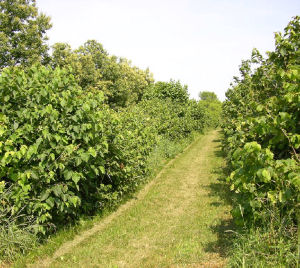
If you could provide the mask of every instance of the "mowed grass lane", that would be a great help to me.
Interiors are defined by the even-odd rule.
[[[110,220],[99,222],[99,226],[95,226],[92,231],[86,231],[70,242],[58,249],[53,258],[37,263],[34,267],[163,267],[222,267],[226,264],[225,251],[225,246],[222,240],[225,224],[230,221],[230,207],[214,192],[220,190],[218,179],[220,175],[216,170],[224,167],[224,160],[219,152],[218,131],[212,131],[198,139],[185,151],[176,158],[143,190],[139,194],[136,199],[122,206],[116,215],[110,215]]]

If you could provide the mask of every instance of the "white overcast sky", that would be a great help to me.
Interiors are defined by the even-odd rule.
[[[196,99],[200,91],[214,91],[223,100],[233,76],[238,74],[238,67],[243,59],[248,59],[254,46],[263,53],[274,49],[274,32],[282,31],[293,16],[300,15],[300,0],[294,0],[133,0],[36,0],[39,10],[51,17],[53,27],[48,33],[50,45],[57,42],[67,42],[75,49],[91,38],[103,44],[104,48],[111,54],[124,57],[132,61],[134,65],[144,69],[149,67],[156,80],[168,81],[172,78],[188,85],[190,96]]]

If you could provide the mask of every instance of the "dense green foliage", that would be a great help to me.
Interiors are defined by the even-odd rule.
[[[0,3],[0,70],[5,67],[12,66],[20,64],[25,65],[29,65],[35,62],[48,61],[48,47],[46,43],[47,38],[45,35],[46,30],[51,29],[50,18],[43,14],[39,14],[35,4],[35,0],[1,0]]]
[[[189,98],[187,90],[187,86],[182,86],[179,81],[176,82],[172,80],[169,81],[171,82],[158,82],[151,86],[146,93],[145,92],[144,98],[149,99],[155,98],[162,99],[169,99],[177,103],[182,103],[182,104],[187,102]]]
[[[218,101],[217,95],[213,92],[205,91],[201,91],[199,94],[200,99],[203,101]]]
[[[252,59],[243,62],[240,68],[241,78],[235,78],[235,82],[226,94],[227,98],[223,105],[224,117],[224,133],[225,137],[223,146],[228,155],[228,158],[232,172],[228,180],[231,185],[231,190],[235,192],[236,205],[232,212],[237,225],[258,226],[264,225],[269,226],[276,223],[280,225],[289,226],[295,231],[300,207],[300,158],[299,154],[300,144],[300,58],[299,50],[300,42],[300,17],[295,17],[287,26],[283,34],[279,33],[275,34],[275,52],[268,52],[266,60],[255,49],[252,54]],[[295,252],[296,247],[290,249]],[[284,229],[282,226],[276,228]]]
[[[0,4],[0,147],[0,237],[8,235],[7,230],[13,230],[10,242],[0,241],[0,248],[5,247],[9,251],[0,251],[0,257],[25,251],[36,238],[32,233],[45,234],[53,232],[62,225],[73,221],[83,215],[93,215],[109,205],[114,205],[134,191],[148,176],[152,167],[151,158],[157,149],[166,147],[164,157],[175,156],[179,142],[188,141],[194,131],[202,131],[207,127],[216,125],[211,116],[211,106],[190,99],[186,87],[175,81],[155,83],[149,70],[142,70],[132,65],[128,60],[109,55],[100,43],[91,39],[74,51],[66,43],[58,43],[53,46],[52,55],[48,55],[45,32],[50,26],[49,18],[38,12],[34,0],[24,0],[13,1],[4,0]],[[33,221],[35,228],[27,228]],[[4,220],[8,217],[11,221]]]
[[[123,58],[119,58],[115,56],[110,56],[100,43],[94,40],[89,40],[84,45],[73,51],[69,45],[64,43],[56,43],[53,47],[53,53],[51,63],[52,67],[63,67],[70,66],[72,69],[78,83],[82,88],[91,89],[91,88],[103,91],[108,104],[113,108],[125,107],[140,101],[148,86],[153,83],[153,79],[148,69],[145,71],[131,65],[129,61]]]
[[[209,127],[219,127],[221,123],[222,103],[218,100],[217,95],[213,92],[205,91],[203,91],[199,93],[200,101],[198,102],[198,106],[199,106],[205,111],[206,121],[207,122]]]
[[[55,225],[83,214],[90,214],[102,208],[105,202],[117,200],[124,194],[134,190],[144,177],[147,171],[146,160],[154,146],[164,137],[170,140],[177,140],[188,136],[192,131],[201,130],[204,123],[200,112],[198,112],[196,103],[187,101],[182,105],[169,99],[156,99],[146,100],[118,112],[111,109],[105,104],[102,90],[82,89],[77,83],[70,70],[38,66],[27,69],[19,67],[5,68],[0,77],[0,98],[2,105],[0,109],[0,148],[1,180],[11,187],[12,215],[22,209],[24,213],[35,216],[42,232]]]
[[[50,218],[54,221],[65,219],[66,215],[77,215],[78,209],[89,210],[89,205],[82,195],[89,193],[89,197],[93,196],[91,190],[99,181],[95,182],[95,174],[99,175],[105,173],[104,158],[108,150],[107,138],[102,129],[108,130],[102,123],[106,119],[107,113],[101,112],[103,100],[101,92],[84,92],[76,83],[73,77],[65,70],[55,69],[54,71],[49,68],[40,66],[31,68],[25,71],[20,68],[5,69],[2,73],[0,79],[1,90],[0,97],[2,105],[0,109],[1,119],[1,176],[5,181],[13,183],[12,189],[13,209],[17,210],[25,206],[28,214],[36,215],[39,223],[48,222]],[[84,181],[89,181],[85,185]]]

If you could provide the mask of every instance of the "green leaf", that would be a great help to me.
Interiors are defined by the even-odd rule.
[[[84,153],[80,154],[81,159],[85,162],[88,162],[89,160],[90,155],[87,153]]]
[[[73,175],[73,171],[69,170],[65,170],[64,173],[63,173],[66,180],[70,180],[71,179]]]
[[[54,207],[54,198],[52,197],[48,197],[50,198],[46,199],[46,203],[52,208]]]
[[[61,195],[62,194],[62,190],[60,185],[56,185],[53,189],[53,192],[57,197]]]
[[[297,176],[293,177],[291,181],[294,186],[298,189],[299,192],[300,190],[300,175],[295,175]]]
[[[40,200],[42,201],[46,200],[49,196],[49,191],[46,190],[41,196]]]
[[[99,168],[102,174],[105,174],[105,170],[104,166],[100,166]]]
[[[263,105],[259,104],[258,106],[257,104],[256,110],[259,112],[263,111],[264,107]]]
[[[80,157],[76,157],[75,162],[76,166],[78,166],[82,163],[82,159]]]
[[[271,181],[271,175],[269,171],[270,170],[264,169],[260,169],[257,173],[257,175],[261,178],[263,182],[267,183]]]
[[[271,191],[267,193],[268,198],[271,202],[271,203],[275,204],[277,199],[277,195],[276,192],[272,191]]]
[[[73,196],[69,198],[69,200],[74,206],[75,208],[77,206],[79,202],[79,198],[77,196]]]
[[[97,155],[96,150],[94,148],[90,147],[88,150],[88,152],[89,152],[91,156],[96,157]]]
[[[15,131],[19,126],[18,122],[14,122],[13,127]]]
[[[20,153],[21,152],[23,156],[25,155],[27,150],[27,146],[26,145],[22,145],[20,149]]]
[[[294,148],[297,149],[300,147],[300,135],[298,134],[296,134],[292,136],[291,139],[290,139],[293,144]]]
[[[77,185],[80,179],[80,175],[79,174],[74,172],[72,175],[72,179],[76,185]]]

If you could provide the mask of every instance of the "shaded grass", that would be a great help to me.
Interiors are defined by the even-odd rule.
[[[218,198],[218,202],[212,202],[211,205],[216,208],[219,207],[226,206],[231,209],[232,203],[232,194],[229,189],[229,185],[225,181],[226,177],[229,175],[229,171],[226,165],[224,158],[224,153],[222,150],[220,143],[221,139],[215,139],[214,141],[217,145],[214,152],[214,156],[221,162],[221,165],[216,166],[212,171],[212,172],[216,178],[216,180],[208,185],[207,188],[209,192],[209,196]],[[227,218],[222,220],[217,224],[210,226],[212,232],[217,235],[217,242],[207,244],[205,250],[209,252],[218,252],[223,258],[228,258],[232,249],[233,245],[233,241],[232,240],[234,232],[235,226],[232,217],[228,216]]]

